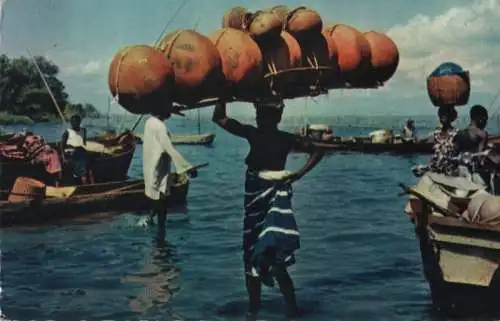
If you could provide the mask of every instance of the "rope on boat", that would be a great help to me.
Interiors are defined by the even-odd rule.
[[[187,3],[190,0],[185,0],[170,18],[168,22],[165,25],[162,31],[159,35],[155,42],[154,41],[153,47],[157,47],[162,38],[166,31],[166,30],[172,22],[173,20]],[[131,131],[134,131],[142,119],[143,119],[144,115],[140,115],[137,119]],[[200,18],[199,17],[195,25],[195,30],[196,30],[198,23]],[[123,126],[123,121],[120,128],[120,130]]]

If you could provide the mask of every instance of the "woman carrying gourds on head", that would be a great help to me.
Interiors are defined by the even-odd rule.
[[[434,172],[451,176],[458,176],[458,165],[451,159],[456,156],[458,152],[455,143],[455,138],[458,132],[458,130],[451,125],[457,118],[457,112],[452,104],[439,107],[438,111],[439,125],[435,130],[433,136],[433,145],[434,155],[429,163],[429,167],[432,172]]]

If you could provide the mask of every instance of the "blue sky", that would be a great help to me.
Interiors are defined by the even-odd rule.
[[[319,12],[326,23],[340,22],[350,24],[363,31],[374,30],[387,33],[394,39],[400,50],[401,61],[398,71],[385,88],[376,90],[332,91],[327,95],[313,100],[296,99],[287,103],[286,115],[296,115],[306,112],[310,115],[384,115],[388,114],[403,115],[433,114],[437,111],[430,104],[425,88],[425,76],[442,61],[455,61],[470,71],[473,83],[470,104],[481,103],[489,107],[493,97],[500,88],[497,76],[500,72],[500,61],[498,57],[500,50],[500,0],[424,0],[418,1],[384,0],[314,0],[306,3],[292,0],[277,2],[259,0],[245,1],[211,0],[188,0],[181,11],[173,20],[167,32],[180,28],[192,28],[199,19],[198,31],[207,35],[219,28],[223,13],[232,6],[243,6],[252,11],[278,4],[285,4],[291,7],[306,4]],[[107,85],[107,75],[109,63],[113,56],[121,47],[133,44],[151,44],[158,38],[166,23],[185,0],[1,0],[3,16],[0,26],[1,36],[0,51],[14,57],[25,55],[28,47],[33,54],[46,56],[61,67],[61,76],[73,101],[87,101],[106,111],[109,92]],[[250,105],[234,103],[230,113],[251,114],[253,110]],[[114,113],[122,113],[122,108],[115,104],[112,108]],[[490,111],[497,109],[500,104],[498,100]],[[466,108],[461,108],[461,113],[466,112]]]

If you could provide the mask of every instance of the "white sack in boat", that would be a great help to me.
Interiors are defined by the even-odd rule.
[[[486,193],[483,186],[474,183],[463,177],[452,177],[430,172],[422,177],[414,189],[427,199],[442,209],[448,210],[449,212],[454,213],[456,217],[461,217],[462,210],[461,206],[477,194]],[[405,207],[405,213],[412,216],[421,214],[423,210],[422,203],[416,196],[411,196]]]
[[[384,129],[380,129],[382,130],[377,130],[370,133],[369,136],[370,138],[371,136],[372,143],[388,143],[393,138],[393,134],[392,131]]]
[[[496,225],[500,225],[500,196],[495,196],[488,193],[476,193],[471,199],[466,211],[462,214],[462,218],[469,223],[478,224]]]

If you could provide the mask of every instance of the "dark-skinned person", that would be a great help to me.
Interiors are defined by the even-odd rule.
[[[73,176],[79,180],[81,184],[85,185],[89,183],[94,184],[94,178],[92,169],[90,167],[90,161],[89,154],[85,148],[87,141],[87,135],[86,128],[81,126],[82,118],[78,115],[73,115],[70,119],[70,127],[65,130],[61,139],[61,154],[64,164],[67,160]]]
[[[226,105],[222,103],[215,106],[212,119],[217,125],[234,135],[246,139],[250,149],[245,161],[246,167],[245,183],[243,237],[243,256],[246,287],[249,299],[248,317],[257,316],[261,302],[261,284],[273,287],[276,279],[286,305],[286,315],[295,318],[298,314],[294,285],[286,268],[295,263],[294,251],[300,247],[299,234],[292,207],[292,183],[300,179],[315,167],[323,157],[323,152],[315,147],[308,139],[278,130],[278,125],[281,121],[284,105],[282,100],[258,104],[254,104],[256,112],[256,127],[248,124],[243,124],[236,120],[227,116]],[[293,173],[285,170],[287,157],[291,150],[297,150],[311,154],[304,167]]]
[[[165,233],[168,201],[172,186],[180,175],[188,174],[193,178],[197,176],[197,171],[173,146],[165,121],[170,118],[173,107],[171,103],[164,103],[160,104],[155,104],[150,110],[150,116],[145,123],[143,139],[143,168],[145,191],[145,195],[151,200],[152,208],[151,214],[144,223],[154,226],[154,217],[157,216],[159,236],[157,237],[163,238]],[[172,172],[171,164],[173,163],[175,167],[175,172]]]
[[[434,154],[429,164],[429,169],[434,172],[451,176],[458,176],[458,170],[457,163],[451,159],[457,155],[457,151],[455,143],[455,138],[457,134],[457,129],[453,127],[453,123],[457,118],[457,113],[454,106],[441,106],[438,110],[439,125],[435,130],[433,136],[433,146]]]

